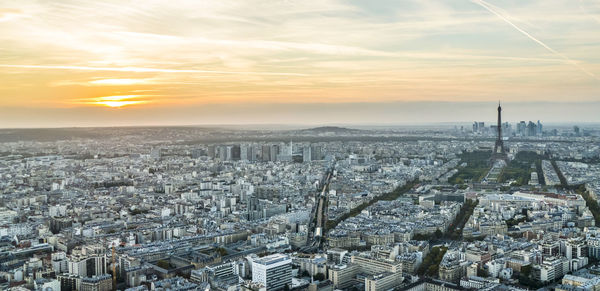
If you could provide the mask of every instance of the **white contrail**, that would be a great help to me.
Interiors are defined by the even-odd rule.
[[[203,70],[189,69],[166,69],[152,68],[130,67],[99,67],[77,66],[51,65],[22,65],[0,64],[0,67],[11,68],[49,69],[70,70],[99,71],[131,72],[145,73],[146,72],[169,73],[197,73],[220,74],[252,75],[268,75],[291,76],[306,76],[305,74],[291,73],[267,72],[252,72],[230,71]]]
[[[580,0],[580,4],[579,7],[582,12],[593,19],[600,23],[600,17],[597,16],[593,14],[588,12],[584,7],[584,1],[582,0]]]
[[[473,0],[471,1],[481,6],[490,12],[497,16],[527,37],[534,41],[552,53],[560,57],[570,64],[577,68],[581,71],[595,79],[600,80],[600,78],[593,73],[581,66],[576,62],[565,55],[555,50],[533,36],[513,23],[506,17],[500,13],[495,10],[493,5],[488,3],[483,0]]]

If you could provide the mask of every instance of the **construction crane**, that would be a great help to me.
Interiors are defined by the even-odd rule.
[[[116,251],[114,241],[112,244],[112,280],[113,290],[116,290],[117,285],[116,284]]]

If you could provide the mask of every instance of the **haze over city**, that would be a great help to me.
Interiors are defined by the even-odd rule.
[[[600,289],[600,4],[598,0],[319,0],[105,0],[0,0],[0,290],[19,291],[590,291]]]
[[[259,123],[276,124],[363,123],[391,124],[468,121],[480,120],[494,111],[484,112],[500,99],[512,109],[506,120],[541,119],[551,122],[598,122],[600,76],[600,4],[596,1],[401,1],[226,1],[176,1],[169,6],[158,0],[145,2],[103,1],[74,2],[1,1],[0,7],[0,127],[38,127],[152,125],[238,124]]]

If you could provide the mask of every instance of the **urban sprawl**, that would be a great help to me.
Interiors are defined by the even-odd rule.
[[[17,130],[0,130],[0,290],[129,290],[441,290],[600,290],[600,205],[600,132],[592,127],[544,126],[539,122],[501,123],[499,106],[498,123],[434,127],[352,129],[340,127],[255,130],[248,129],[184,127]]]

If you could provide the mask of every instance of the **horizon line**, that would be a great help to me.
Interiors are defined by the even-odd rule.
[[[390,123],[321,123],[317,124],[287,123],[247,123],[243,124],[239,123],[216,123],[194,124],[165,124],[129,125],[97,126],[93,125],[85,126],[62,126],[40,127],[0,127],[0,130],[24,130],[47,129],[82,129],[105,128],[154,128],[167,127],[196,128],[206,127],[210,128],[229,127],[275,126],[286,127],[306,127],[310,128],[329,127],[369,126],[376,127],[399,127],[422,126],[447,126],[470,125],[477,121],[444,121],[442,122],[403,123],[402,122]],[[543,125],[560,126],[587,125],[600,125],[600,121],[590,121],[582,122],[570,121],[568,122],[542,122]],[[508,123],[518,123],[521,121],[504,121]],[[482,121],[485,123],[496,123],[492,121]],[[526,120],[530,122],[535,120]]]

